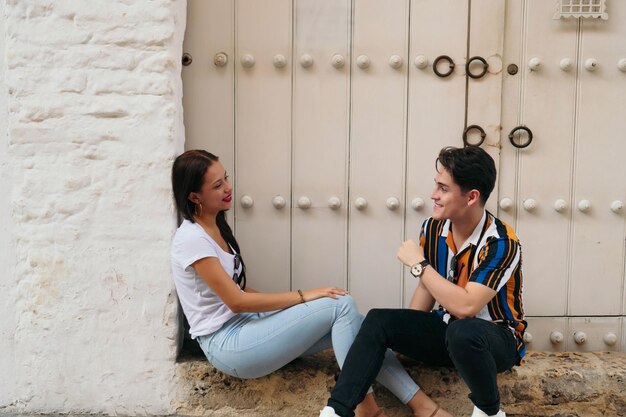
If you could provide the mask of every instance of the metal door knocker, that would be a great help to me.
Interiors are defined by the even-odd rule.
[[[442,78],[448,77],[449,76],[453,73],[455,66],[453,59],[446,55],[441,55],[434,60],[433,65],[433,70],[436,75]],[[439,72],[438,67],[439,62],[441,61],[444,60],[448,62],[449,68],[447,72],[443,73]]]
[[[533,139],[533,133],[528,127],[520,125],[512,129],[508,136],[510,142],[514,147],[519,148],[524,148],[528,147],[531,143]],[[515,134],[521,130],[527,132],[527,139],[525,142],[519,143],[515,139]],[[517,134],[518,139],[521,138],[521,134]]]
[[[484,130],[481,126],[477,125],[470,125],[465,128],[463,134],[463,142],[465,146],[481,146],[486,138],[486,134]],[[473,129],[478,130],[480,133],[481,140],[476,144],[473,144],[468,142],[468,132]]]
[[[466,73],[470,78],[477,79],[482,77],[487,73],[489,66],[489,65],[485,59],[479,56],[474,56],[469,59],[466,63],[465,67]],[[470,67],[471,65],[474,61],[479,61],[482,63],[483,69],[479,74],[474,74],[470,71]]]

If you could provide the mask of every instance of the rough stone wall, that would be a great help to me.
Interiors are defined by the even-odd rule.
[[[161,414],[169,412],[174,388],[174,362],[177,346],[177,306],[169,272],[169,246],[174,223],[169,181],[170,163],[183,146],[180,65],[186,6],[185,0],[9,0],[2,3],[3,88],[0,101],[0,412],[97,412],[125,414]]]
[[[508,417],[626,417],[626,397],[623,390],[626,377],[626,353],[619,352],[587,353],[548,353],[531,351],[526,355],[524,364],[498,375],[502,407]],[[231,377],[216,370],[206,361],[185,361],[177,365],[181,391],[176,404],[177,414],[191,416],[218,417],[273,417],[316,416],[328,399],[330,390],[334,387],[338,368],[331,350],[306,358],[298,359],[270,375],[256,379],[244,380]],[[408,371],[430,397],[456,417],[470,417],[473,406],[467,397],[469,390],[454,368],[426,367],[410,360],[402,360]],[[389,417],[404,417],[410,414],[410,410],[379,384],[374,385],[377,401]]]

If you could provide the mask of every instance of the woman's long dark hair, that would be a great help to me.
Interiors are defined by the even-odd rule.
[[[179,224],[185,219],[191,222],[195,222],[193,217],[197,209],[197,205],[189,199],[190,193],[200,191],[206,171],[214,162],[219,160],[218,157],[204,150],[188,150],[176,158],[173,164],[172,171],[172,185],[173,193],[178,215],[178,220]],[[236,279],[236,283],[244,290],[246,285],[245,266],[241,257],[240,248],[226,219],[226,211],[221,211],[217,214],[216,223],[222,237],[240,256],[242,271]]]

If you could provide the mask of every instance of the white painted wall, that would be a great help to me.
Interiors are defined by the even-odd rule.
[[[14,349],[14,336],[15,325],[14,300],[12,288],[14,264],[14,248],[12,236],[12,221],[10,221],[10,199],[12,178],[7,151],[7,99],[6,88],[1,88],[0,93],[0,318],[0,376],[0,409],[5,405],[11,403],[13,397],[15,376]],[[0,79],[4,79],[5,73],[5,37],[0,35]],[[5,9],[4,2],[0,2],[0,34],[5,33],[5,22],[3,18]]]
[[[6,87],[0,93],[0,369],[0,412],[98,412],[125,414],[168,414],[174,390],[174,362],[177,346],[177,309],[169,269],[169,245],[174,226],[169,177],[172,158],[183,149],[180,65],[186,6],[185,0],[144,0],[130,1],[10,0],[0,3],[0,24],[6,29],[0,37],[3,59],[0,74]]]

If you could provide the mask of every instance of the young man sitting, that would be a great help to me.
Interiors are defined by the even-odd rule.
[[[481,148],[470,146],[462,148],[449,147],[442,149],[436,161],[435,186],[431,196],[434,203],[432,216],[423,223],[419,243],[409,240],[400,245],[397,255],[419,281],[409,309],[374,309],[370,311],[350,349],[339,378],[326,407],[320,412],[320,417],[352,417],[357,404],[364,400],[368,389],[378,373],[387,348],[430,365],[455,367],[471,391],[469,397],[474,405],[473,417],[506,416],[501,409],[496,375],[519,363],[526,352],[522,337],[526,326],[522,302],[522,268],[520,243],[512,228],[485,210],[485,204],[495,185],[496,171],[494,160]],[[408,403],[416,417],[442,417],[450,416],[419,389]]]

